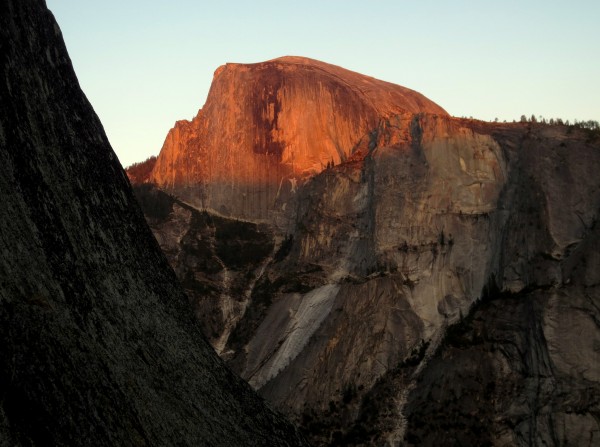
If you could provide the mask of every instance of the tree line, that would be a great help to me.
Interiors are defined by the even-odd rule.
[[[141,162],[134,163],[125,169],[128,176],[131,182],[135,184],[139,184],[146,183],[149,181],[152,170],[156,164],[157,156],[152,156]]]
[[[519,122],[522,123],[529,123],[553,125],[561,125],[591,130],[592,131],[600,131],[600,123],[595,120],[578,120],[576,119],[572,122],[568,120],[564,120],[561,118],[551,118],[547,119],[541,115],[536,116],[534,113],[531,116],[521,115]],[[465,119],[474,120],[473,116],[466,117],[465,115],[460,118]],[[500,122],[498,118],[494,118],[493,122]],[[516,123],[517,121],[513,119],[511,123]],[[503,120],[503,123],[507,123],[507,120]]]
[[[554,125],[562,125],[571,126],[579,128],[586,129],[594,131],[600,129],[600,125],[598,121],[592,120],[582,120],[580,121],[576,119],[571,123],[569,120],[564,120],[560,118],[551,118],[547,119],[540,115],[536,119],[536,117],[533,113],[529,118],[525,115],[521,115],[520,122],[525,123],[536,123]]]

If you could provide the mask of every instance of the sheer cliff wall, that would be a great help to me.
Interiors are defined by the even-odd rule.
[[[192,122],[179,122],[169,134],[152,176],[159,187],[179,197],[171,216],[152,227],[191,294],[204,329],[224,360],[271,402],[297,420],[317,443],[408,443],[440,446],[448,429],[464,444],[516,445],[593,443],[598,432],[598,294],[594,272],[600,270],[594,250],[600,201],[600,141],[596,132],[571,126],[528,123],[491,123],[453,118],[419,93],[310,59],[287,57],[256,64],[229,64],[217,70],[206,105]],[[242,262],[232,263],[218,227],[242,229],[239,236],[226,231],[230,247],[238,246]],[[253,263],[243,252],[259,240],[265,244]],[[221,214],[218,219],[202,213],[207,210]],[[436,382],[460,384],[440,388]]]
[[[330,163],[339,164],[352,156],[362,137],[375,127],[381,118],[404,112],[414,113],[423,112],[447,115],[442,108],[415,91],[321,62],[301,57],[284,57],[257,64],[228,64],[217,69],[206,103],[192,121],[179,121],[167,136],[151,177],[153,182],[200,207],[235,217],[256,220],[269,220],[272,213],[278,211],[303,181],[322,170]]]

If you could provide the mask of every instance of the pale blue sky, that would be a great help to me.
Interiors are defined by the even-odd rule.
[[[168,131],[178,119],[191,119],[204,104],[214,70],[225,62],[258,62],[285,55],[295,55],[311,57],[417,90],[439,104],[454,116],[471,116],[481,119],[518,120],[521,114],[570,119],[600,119],[600,0],[497,1],[375,0],[368,1],[334,0],[277,1],[107,0],[46,0],[60,25],[81,85],[102,121],[112,145],[124,166],[158,153]]]

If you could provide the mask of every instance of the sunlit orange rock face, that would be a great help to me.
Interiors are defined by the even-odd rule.
[[[318,61],[299,57],[284,57],[257,64],[226,64],[216,70],[206,104],[192,121],[178,121],[168,134],[152,174],[152,181],[164,188],[172,188],[197,205],[239,217],[262,219],[305,179],[323,170],[328,164],[346,161],[382,120],[393,115],[423,113],[448,115],[442,108],[415,91]]]

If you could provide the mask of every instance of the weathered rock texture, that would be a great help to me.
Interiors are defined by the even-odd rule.
[[[124,173],[110,147],[100,123],[78,85],[58,27],[42,0],[5,0],[0,5],[0,251],[0,445],[302,445],[302,440],[291,425],[267,408],[249,387],[229,371],[203,338],[183,292],[143,219]]]
[[[348,443],[361,433],[363,442],[402,440],[406,432],[404,419],[414,407],[404,405],[412,388],[417,394],[427,386],[428,371],[434,371],[431,384],[445,374],[442,365],[426,367],[447,327],[461,318],[486,289],[524,294],[524,300],[543,302],[538,313],[527,311],[534,303],[519,306],[511,314],[515,320],[536,326],[517,350],[521,356],[538,356],[537,351],[550,350],[555,354],[522,367],[523,358],[496,353],[507,367],[496,373],[501,379],[507,370],[522,373],[507,379],[519,384],[522,377],[546,378],[555,386],[547,392],[533,386],[494,396],[504,399],[492,414],[495,418],[514,416],[515,424],[491,436],[493,441],[527,445],[540,438],[557,445],[597,437],[599,374],[598,293],[590,279],[584,292],[571,288],[573,264],[587,272],[600,269],[594,258],[575,254],[590,243],[600,207],[600,180],[595,173],[600,167],[600,143],[582,132],[562,127],[509,125],[492,127],[440,116],[403,116],[382,123],[372,134],[371,152],[364,160],[343,164],[314,178],[299,191],[294,242],[286,259],[268,269],[259,284],[270,288],[272,304],[258,321],[241,318],[239,328],[256,327],[246,343],[230,346],[236,353],[231,362],[265,397],[291,414],[304,415],[306,424],[326,442],[332,438],[330,427],[320,432],[324,415],[330,414]],[[372,403],[363,399],[387,375],[397,381],[391,407],[396,409],[388,424],[362,424],[374,433],[345,431],[352,421],[372,412]],[[577,424],[567,412],[570,391],[587,394],[591,398],[577,407],[583,421]],[[294,272],[311,271],[297,276],[301,287],[291,291],[274,285]],[[412,372],[390,373],[421,351]],[[511,344],[512,334],[490,316],[489,326],[500,325],[501,343]],[[443,441],[445,424],[439,420],[437,436],[427,429],[433,446]],[[561,435],[552,436],[552,421],[566,421]],[[471,370],[475,381],[488,377],[486,368]],[[536,404],[504,414],[522,400]],[[559,315],[569,315],[569,324],[560,323]],[[551,416],[532,422],[540,411]],[[469,360],[476,363],[480,356],[473,353]],[[468,423],[456,430],[470,431]],[[442,349],[441,359],[451,354]],[[444,398],[462,397],[459,392]]]
[[[151,185],[136,185],[134,189],[139,202],[159,244],[180,279],[206,335],[213,346],[221,354],[230,332],[244,312],[257,278],[272,259],[274,244],[273,234],[268,228],[253,223],[219,217],[196,209],[156,189]]]
[[[449,438],[465,445],[592,445],[598,441],[600,407],[598,253],[600,194],[600,141],[595,133],[571,127],[523,124],[493,124],[457,119],[442,115],[403,113],[380,120],[353,150],[361,154],[310,178],[286,201],[286,218],[273,220],[275,255],[255,283],[233,328],[223,324],[228,336],[220,338],[227,361],[267,399],[299,422],[317,444],[376,444],[403,442],[418,445],[443,445]],[[179,251],[187,244],[181,238]]]
[[[206,103],[192,121],[179,121],[167,136],[152,175],[152,181],[201,207],[236,217],[266,219],[272,211],[280,209],[285,200],[307,176],[320,172],[330,163],[338,164],[350,158],[361,141],[382,119],[396,114],[425,112],[446,115],[444,110],[417,92],[318,61],[297,57],[283,57],[258,64],[228,64],[217,69]]]
[[[494,300],[480,303],[465,320],[448,331],[442,347],[420,375],[420,384],[411,391],[405,412],[408,416],[406,439],[408,445],[442,445],[449,437],[461,445],[562,445],[592,446],[598,443],[598,413],[600,406],[598,336],[598,297],[597,282],[591,287],[573,278],[577,284],[534,290],[517,294],[496,295]]]

